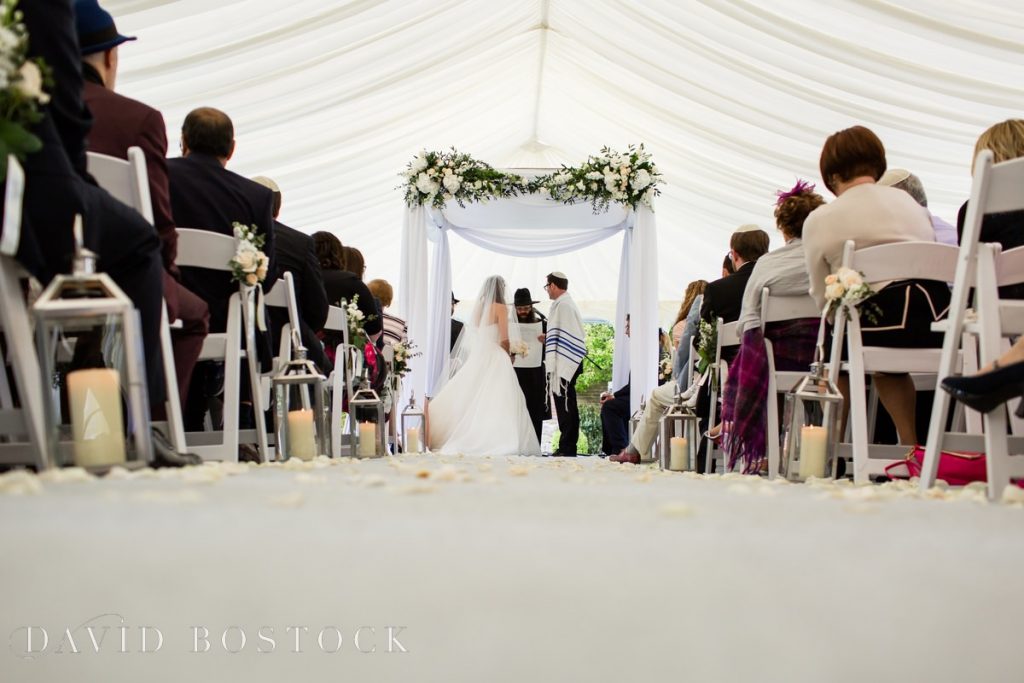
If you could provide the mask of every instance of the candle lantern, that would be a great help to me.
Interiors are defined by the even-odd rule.
[[[272,379],[276,436],[276,459],[281,461],[294,457],[304,460],[311,460],[317,456],[328,452],[328,436],[326,402],[325,398],[327,389],[326,379],[307,357],[307,350],[297,338],[293,346],[293,359],[286,363]]]
[[[820,345],[810,374],[802,379],[786,394],[784,414],[784,437],[780,466],[784,477],[792,481],[803,481],[810,477],[824,477],[833,471],[839,440],[843,397],[829,377],[822,359],[823,352]]]
[[[699,418],[689,407],[685,407],[678,393],[673,403],[659,421],[659,466],[661,470],[682,471],[696,470],[698,449],[700,441]]]
[[[47,466],[75,465],[100,470],[112,466],[142,466],[152,461],[152,438],[150,432],[150,412],[139,316],[130,299],[106,274],[96,272],[97,255],[83,247],[81,217],[76,217],[74,229],[75,248],[72,275],[58,274],[45,289],[33,307],[36,339],[44,390],[44,410],[47,440]]]
[[[424,440],[425,436],[425,415],[423,410],[417,406],[414,393],[401,415],[401,435],[403,448],[406,453],[417,453],[426,451]]]
[[[646,406],[646,401],[645,397],[641,397],[639,409],[632,414],[629,420],[629,440],[632,442],[634,434],[640,422],[643,418]]]
[[[355,391],[349,401],[349,421],[352,427],[351,444],[353,457],[382,457],[386,452],[387,428],[385,418],[384,403],[376,392],[371,388],[364,372],[360,382],[360,388]]]

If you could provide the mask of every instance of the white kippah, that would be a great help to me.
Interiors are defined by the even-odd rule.
[[[753,224],[744,224],[737,228],[734,232],[734,234],[749,232],[758,231],[765,232],[759,225]]]
[[[559,271],[553,271],[553,272],[549,274],[553,277],[561,279],[566,280],[568,279],[566,275],[563,273]]]
[[[264,176],[257,176],[252,178],[252,181],[257,183],[271,190],[272,192],[279,193],[280,191],[279,187],[275,181],[268,177]]]
[[[911,174],[908,170],[900,168],[889,168],[877,182],[877,184],[885,186],[893,186],[909,178]]]

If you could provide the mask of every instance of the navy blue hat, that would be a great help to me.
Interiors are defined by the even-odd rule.
[[[84,56],[110,49],[128,41],[136,40],[136,38],[122,35],[117,31],[113,17],[105,10],[99,6],[98,0],[75,0],[74,5],[76,20],[76,27],[81,55]]]

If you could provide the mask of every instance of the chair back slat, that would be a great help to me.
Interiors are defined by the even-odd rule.
[[[767,323],[808,318],[819,318],[821,313],[811,295],[783,296],[771,296],[769,287],[764,287],[762,291],[761,312],[762,330]]]
[[[987,188],[987,196],[983,198],[983,210],[985,214],[1006,212],[1024,209],[1024,157],[991,165]]]
[[[878,245],[854,250],[852,241],[848,241],[844,253],[844,264],[852,269],[863,273],[866,282],[876,282],[888,280],[922,279],[946,282],[954,282],[957,262],[959,251],[958,247],[935,242],[910,241]]]
[[[1024,245],[1002,252],[997,259],[997,285],[1001,287],[1004,286],[1018,284],[1024,282]]]
[[[152,225],[154,221],[145,157],[140,147],[134,146],[127,150],[127,160],[94,152],[87,152],[87,167],[89,172],[96,180],[100,186],[121,202],[137,210]]]
[[[327,319],[324,325],[324,330],[339,331],[344,331],[347,327],[347,320],[345,314],[344,309],[333,305],[329,307]]]
[[[25,182],[24,170],[14,155],[8,155],[7,168],[7,175],[4,192],[5,201],[3,210],[2,233],[0,237],[0,254],[13,257],[16,253],[20,243],[20,233],[22,225],[23,203],[23,194]]]
[[[176,264],[180,267],[196,267],[224,271],[230,271],[229,262],[234,258],[236,250],[236,242],[234,237],[206,230],[179,227],[177,230],[178,236]]]

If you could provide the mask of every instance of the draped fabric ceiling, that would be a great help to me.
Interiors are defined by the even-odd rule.
[[[890,165],[908,168],[922,177],[933,212],[951,221],[968,192],[974,140],[989,124],[1024,113],[1024,4],[994,1],[922,0],[735,1],[708,0],[308,0],[103,0],[123,31],[140,39],[121,48],[118,90],[163,110],[173,151],[184,114],[198,105],[218,106],[232,116],[236,126],[237,150],[228,167],[246,175],[271,175],[284,190],[283,221],[308,232],[327,228],[366,254],[369,276],[397,281],[403,209],[397,174],[418,150],[456,147],[498,167],[574,165],[606,145],[619,149],[642,141],[652,153],[667,183],[656,205],[660,236],[659,299],[676,303],[690,279],[717,277],[730,232],[738,225],[755,221],[771,231],[774,191],[802,177],[816,181],[819,149],[827,134],[858,122],[874,129],[886,143]],[[621,240],[613,239],[571,254],[535,260],[495,255],[455,237],[452,241],[455,292],[470,297],[489,273],[504,274],[512,287],[529,286],[537,298],[545,273],[558,268],[569,275],[574,296],[579,301],[615,300]]]

